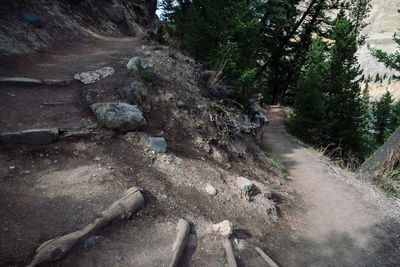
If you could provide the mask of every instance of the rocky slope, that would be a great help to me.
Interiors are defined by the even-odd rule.
[[[145,33],[144,27],[151,26],[155,13],[157,2],[156,0],[147,1],[143,0],[136,0],[132,1],[102,0],[98,1],[88,0],[47,1],[47,0],[32,1],[22,0],[5,0],[1,2],[0,15],[0,55],[21,55],[30,53],[57,44],[70,44],[75,41],[94,36],[98,34],[111,35],[123,35],[135,36]]]
[[[370,55],[370,51],[368,49],[368,45],[381,49],[388,52],[392,52],[395,51],[397,46],[393,40],[393,35],[395,32],[399,32],[400,26],[400,15],[396,12],[400,7],[400,1],[396,0],[371,0],[372,8],[370,16],[368,19],[369,25],[364,29],[363,33],[369,35],[365,45],[361,47],[358,53],[359,61],[363,69],[366,76],[371,75],[372,79],[374,80],[377,73],[381,75],[385,73],[391,74],[391,72],[387,70],[383,64],[378,62]],[[378,82],[379,83],[372,82],[370,85],[370,93],[372,101],[376,101],[384,94],[386,90],[389,90],[396,99],[400,99],[400,83],[394,83],[388,84],[388,80],[382,83]]]

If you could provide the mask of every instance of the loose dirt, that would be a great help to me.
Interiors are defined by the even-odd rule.
[[[337,169],[327,163],[326,159],[307,149],[297,144],[296,140],[284,129],[285,115],[281,107],[272,107],[268,110],[263,111],[268,114],[270,124],[264,132],[264,143],[268,149],[278,156],[285,166],[289,175],[290,181],[286,186],[296,192],[298,197],[304,201],[304,206],[298,211],[293,210],[288,222],[292,230],[290,239],[293,243],[281,242],[285,239],[277,240],[269,240],[270,247],[274,247],[278,261],[285,266],[397,266],[400,262],[400,243],[399,204],[394,203],[372,187],[357,181],[353,178],[348,178]],[[277,247],[281,248],[278,254]]]
[[[335,173],[323,158],[298,145],[283,127],[284,117],[282,110],[273,107],[268,114],[271,124],[265,129],[264,142],[268,149],[283,161],[290,180],[285,180],[271,161],[249,136],[230,140],[225,148],[200,144],[196,125],[204,111],[200,106],[208,101],[197,84],[199,66],[191,59],[176,51],[151,47],[152,58],[158,77],[145,86],[151,103],[142,106],[148,125],[144,132],[122,134],[99,128],[95,136],[86,139],[66,140],[46,146],[0,145],[0,266],[23,266],[29,263],[37,247],[46,240],[77,230],[95,219],[97,213],[105,209],[126,189],[133,186],[143,188],[146,203],[130,220],[111,224],[95,234],[104,237],[95,246],[86,249],[81,242],[64,258],[47,266],[166,266],[176,231],[175,226],[179,218],[186,218],[191,224],[190,242],[183,255],[181,266],[226,266],[227,262],[221,240],[211,232],[211,225],[227,219],[234,223],[233,243],[239,266],[267,266],[253,248],[258,245],[281,266],[393,266],[400,262],[400,230],[397,214],[399,208],[368,186]],[[127,74],[125,64],[133,56],[144,56],[141,47],[145,42],[138,38],[116,38],[96,37],[93,41],[71,47],[59,47],[30,58],[9,58],[1,60],[0,69],[1,76],[21,76],[40,79],[70,79],[75,73],[110,66],[117,70],[113,76],[86,86],[77,82],[65,87],[3,85],[0,94],[0,125],[3,132],[44,127],[79,129],[96,126],[95,120],[87,105],[80,100],[83,89],[97,89],[100,94],[99,101],[124,101],[120,91],[136,80]],[[142,140],[163,130],[169,148],[166,154],[159,154],[146,150]],[[250,203],[234,185],[237,176],[244,176],[255,182],[259,191]],[[219,194],[213,198],[203,190],[208,182],[217,188]],[[181,111],[175,106],[179,98],[189,106]],[[275,207],[281,219],[274,218],[270,207]],[[47,106],[44,101],[66,103]],[[13,173],[6,175],[10,166],[16,167]]]

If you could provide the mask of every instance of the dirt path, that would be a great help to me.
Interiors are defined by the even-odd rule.
[[[1,84],[2,93],[0,95],[0,124],[2,131],[12,131],[50,127],[70,129],[80,129],[92,123],[91,114],[86,106],[82,102],[81,92],[85,89],[94,89],[99,91],[103,96],[108,93],[104,98],[116,98],[111,94],[118,94],[117,89],[129,83],[122,84],[121,76],[115,74],[108,78],[86,86],[74,79],[70,86],[58,86],[36,85],[26,86],[7,84]],[[76,44],[72,47],[55,47],[48,51],[44,51],[36,56],[11,58],[0,58],[0,77],[23,77],[39,79],[71,80],[76,73],[98,69],[108,66],[113,67],[117,73],[126,73],[125,63],[134,55],[142,55],[141,46],[144,42],[139,38],[120,38],[102,37],[96,36],[89,42]]]
[[[292,136],[287,133],[283,126],[285,115],[281,108],[273,107],[268,112],[270,123],[264,135],[264,142],[268,149],[280,158],[285,166],[290,178],[285,185],[290,187],[298,194],[299,202],[304,201],[303,209],[293,213],[287,220],[293,232],[289,240],[294,242],[290,245],[279,244],[285,239],[274,240],[279,243],[271,249],[276,251],[277,246],[286,249],[275,255],[280,263],[289,266],[400,266],[400,226],[398,222],[399,206],[392,205],[389,200],[379,193],[374,192],[369,186],[341,175],[310,150],[296,144]]]

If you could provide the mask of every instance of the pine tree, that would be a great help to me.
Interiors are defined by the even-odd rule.
[[[366,141],[364,137],[364,129],[366,125],[365,116],[366,110],[362,96],[360,84],[362,81],[362,72],[358,63],[356,55],[357,49],[357,38],[358,34],[354,31],[354,28],[350,21],[346,18],[342,10],[338,15],[332,31],[331,38],[334,42],[330,50],[330,56],[328,65],[328,77],[326,82],[327,94],[327,115],[329,123],[329,143],[342,148],[345,156],[353,153],[361,159],[367,152]]]
[[[299,80],[297,87],[297,96],[294,107],[294,113],[289,122],[290,130],[307,143],[318,146],[322,145],[326,132],[326,101],[324,93],[324,74],[327,70],[326,59],[326,46],[320,38],[314,40],[313,45],[307,56],[307,65],[306,70]]]
[[[374,120],[373,124],[374,134],[377,147],[378,146],[382,145],[392,132],[392,126],[391,128],[392,118],[391,106],[393,101],[391,94],[387,91],[381,98],[373,110],[373,114]]]

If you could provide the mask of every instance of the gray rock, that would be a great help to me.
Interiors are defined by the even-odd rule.
[[[30,78],[22,77],[1,77],[0,80],[0,82],[4,83],[8,83],[25,84],[42,84],[43,82],[39,80]]]
[[[129,103],[136,104],[138,104],[144,102],[146,99],[146,95],[145,93],[137,82],[133,82],[135,83],[132,83],[129,89],[123,91],[126,99]]]
[[[0,135],[0,141],[7,144],[24,144],[41,145],[50,144],[58,140],[59,136],[59,130],[56,128],[51,128],[49,129],[36,129],[28,130],[17,132],[7,132]]]
[[[149,51],[146,51],[143,53],[145,57],[151,57],[152,55],[153,54]]]
[[[132,71],[136,71],[135,72],[140,70],[141,66],[141,61],[139,57],[135,57],[131,58],[127,64],[127,66],[128,70]]]
[[[181,109],[183,109],[187,106],[186,105],[183,101],[180,100],[176,102],[176,106]]]
[[[167,144],[164,138],[160,137],[149,137],[146,142],[146,146],[154,150],[159,153],[163,153],[166,152],[167,146]]]
[[[146,49],[147,51],[147,46],[146,45],[142,45],[141,48],[141,50],[145,51]]]
[[[84,247],[87,248],[93,246],[99,241],[103,239],[103,237],[101,236],[95,236],[93,237],[92,237],[88,239],[84,242]]]
[[[82,95],[84,103],[88,104],[92,104],[95,103],[98,98],[98,92],[92,89],[87,89],[89,90],[84,90],[82,93]]]
[[[3,232],[8,232],[9,230],[9,228],[7,227],[5,227],[3,228],[2,229]]]
[[[119,261],[120,261],[124,258],[122,256],[118,255],[116,255],[115,258]]]
[[[213,196],[217,195],[217,189],[213,186],[209,184],[208,183],[205,189],[205,190],[209,195]]]
[[[95,82],[99,80],[107,77],[113,74],[116,71],[111,67],[105,67],[97,70],[85,72],[79,74],[75,74],[74,77],[74,79],[78,80],[85,84],[90,84]]]
[[[137,106],[131,105],[124,103],[97,103],[90,106],[97,117],[99,123],[104,124],[104,126],[108,128],[125,132],[137,129],[145,125],[146,125],[146,121],[142,114]]]
[[[236,183],[239,188],[240,189],[246,192],[247,192],[251,191],[254,185],[251,181],[244,177],[237,177],[236,179]]]

